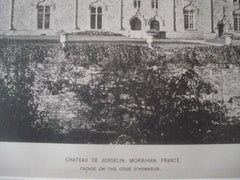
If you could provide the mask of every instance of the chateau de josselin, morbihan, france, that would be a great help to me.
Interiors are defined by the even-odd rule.
[[[1,36],[8,35],[25,35],[30,36],[47,35],[56,35],[60,32],[72,33],[82,31],[88,31],[111,32],[121,34],[133,38],[144,38],[144,34],[148,32],[153,32],[159,35],[158,38],[204,39],[211,39],[223,36],[224,34],[229,33],[237,37],[240,30],[240,12],[238,0],[0,0],[0,32]]]

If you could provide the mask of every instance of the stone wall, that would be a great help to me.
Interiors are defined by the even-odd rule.
[[[0,3],[0,35],[2,31],[2,33],[5,31],[10,30],[11,14],[11,1],[7,0],[1,0]]]
[[[37,26],[37,7],[38,0],[31,0],[33,1],[25,0],[15,0],[14,17],[14,28],[17,30],[15,31],[8,32],[8,34],[19,35],[37,35],[46,34],[48,35],[55,34],[59,31],[63,29],[67,31],[71,31],[74,30],[75,4],[70,1],[58,0],[56,4],[50,2],[52,1],[46,1],[45,4],[50,5],[51,9],[50,25],[50,29],[42,30],[44,29],[38,29]]]
[[[97,66],[84,66],[80,65],[76,66],[73,63],[73,59],[83,58],[84,62],[87,56],[81,56],[74,55],[73,57],[67,58],[65,53],[60,49],[55,50],[56,53],[54,57],[48,57],[46,61],[42,64],[38,64],[34,70],[36,73],[34,89],[37,104],[39,104],[39,111],[47,112],[47,115],[44,121],[48,124],[57,124],[60,126],[64,127],[62,132],[73,129],[84,128],[91,128],[92,123],[90,119],[85,119],[80,115],[84,111],[88,111],[89,107],[78,101],[74,92],[66,86],[56,90],[56,94],[47,87],[54,86],[54,83],[58,84],[62,82],[67,82],[71,84],[73,83],[81,85],[86,84],[92,84],[93,86],[97,76],[101,76],[101,69],[97,68]],[[206,82],[210,82],[216,90],[216,94],[205,95],[201,98],[204,100],[210,100],[217,103],[220,107],[226,107],[226,115],[229,119],[229,121],[235,120],[239,121],[240,115],[240,70],[239,66],[234,63],[210,63],[210,62],[202,66],[196,66],[192,69]],[[178,76],[186,72],[191,67],[184,65],[179,59],[179,64],[171,63],[169,62],[166,67],[162,67],[165,71],[169,73],[169,76]],[[166,57],[165,61],[167,61],[173,57],[177,58],[173,50],[166,50]],[[155,51],[161,50],[159,48]]]
[[[160,24],[160,31],[165,31],[168,38],[202,39],[209,38],[214,38],[216,34],[211,34],[211,7],[210,0],[193,0],[196,9],[195,28],[189,31],[184,29],[184,20],[183,9],[188,5],[190,1],[184,0],[176,0],[176,32],[174,32],[174,17],[173,13],[174,9],[172,0],[159,0],[159,8],[155,9],[151,7],[151,1],[147,0],[141,0],[141,6],[139,9],[133,7],[133,0],[123,0],[123,9],[122,24],[124,29],[121,29],[121,1],[111,0],[101,0],[97,1],[93,0],[79,0],[78,17],[78,25],[81,31],[90,30],[90,6],[96,3],[103,7],[103,30],[117,32],[127,35],[136,34],[136,36],[142,36],[140,34],[149,30],[149,22],[152,18],[156,18]],[[0,5],[0,18],[1,22],[0,27],[0,32],[3,33],[13,35],[38,35],[45,34],[49,35],[54,34],[62,30],[69,32],[76,31],[75,26],[76,4],[75,0],[61,0],[53,1],[47,0],[43,3],[51,5],[51,28],[47,30],[37,30],[37,11],[36,6],[39,0],[15,0],[14,13],[14,26],[17,31],[9,31],[10,27],[11,9],[11,0],[1,0]],[[218,0],[214,0],[214,27],[217,34],[217,24],[223,18],[223,7],[225,7],[225,11],[232,28],[233,26],[233,18],[232,14],[233,10],[239,7],[231,1]],[[131,18],[136,16],[142,21],[142,31],[138,32],[132,32],[130,28],[130,22]],[[238,34],[238,31],[233,33]]]
[[[121,17],[121,13],[120,8],[121,10],[121,5],[120,1],[107,0],[103,0],[96,4],[95,5],[96,0],[90,0],[86,2],[86,0],[79,0],[79,22],[78,20],[79,28],[82,30],[90,30],[90,6],[99,6],[103,7],[103,30],[116,32],[114,31],[120,31],[121,27],[120,21]]]
[[[157,9],[152,8],[151,3],[151,2],[147,0],[143,0],[142,2],[141,0],[141,5],[140,9],[136,8],[133,7],[133,2],[131,1],[124,1],[124,28],[128,31],[130,31],[130,19],[135,16],[139,18],[142,21],[143,31],[149,30],[150,29],[149,24],[149,20],[150,20],[155,17],[159,22],[160,24],[160,30],[163,31],[173,31],[173,5],[172,1],[166,0],[160,0],[159,4],[159,8]]]
[[[193,5],[192,5],[195,9],[195,26],[193,30],[185,30],[184,27],[184,20],[183,9],[188,6],[190,1],[186,1],[176,0],[176,28],[178,33],[179,31],[181,35],[178,36],[181,37],[181,36],[190,38],[194,39],[198,38],[199,39],[204,38],[204,34],[209,33],[207,34],[211,33],[211,10],[210,1],[202,0],[194,1]]]
[[[236,66],[232,65],[228,65],[224,64],[226,65],[212,65],[205,67],[200,68],[200,67],[196,68],[196,72],[204,79],[207,81],[211,82],[215,88],[218,92],[217,94],[213,94],[209,97],[204,97],[207,98],[211,99],[214,101],[218,102],[218,104],[226,106],[227,110],[227,117],[228,115],[231,121],[235,118],[240,118],[240,89],[239,91],[240,85],[240,68]]]

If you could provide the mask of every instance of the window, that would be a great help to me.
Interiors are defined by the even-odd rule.
[[[150,30],[157,31],[161,30],[160,29],[160,25],[158,21],[154,19],[154,21],[153,19],[150,23]]]
[[[131,23],[131,30],[141,30],[141,22],[139,18],[136,17],[132,19],[130,25]]]
[[[91,10],[91,24],[90,22],[91,29],[102,29],[103,27],[103,16],[102,7],[92,7]]]
[[[140,8],[141,6],[141,0],[134,0],[134,8]]]
[[[157,0],[152,0],[152,8],[154,8],[158,9],[159,5],[159,1]]]
[[[240,31],[240,14],[234,14],[234,31]]]
[[[37,21],[37,25],[38,29],[49,29],[50,27],[50,6],[46,6],[40,5],[38,6]]]
[[[192,10],[185,10],[184,13],[184,28],[187,30],[193,30],[195,28],[194,25],[194,11]]]

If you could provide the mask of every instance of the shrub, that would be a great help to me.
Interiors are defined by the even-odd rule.
[[[63,49],[58,46],[48,46],[29,44],[9,44],[1,43],[0,49],[0,138],[4,140],[9,139],[23,141],[75,142],[84,143],[114,143],[118,144],[127,143],[133,144],[188,143],[202,143],[225,142],[224,138],[232,142],[239,142],[238,126],[231,125],[227,120],[225,107],[217,102],[203,99],[203,96],[217,93],[215,87],[196,72],[193,67],[224,64],[239,66],[239,49],[231,47],[204,47],[169,49],[164,49],[157,47],[153,50],[143,45],[109,44],[90,44],[68,45]],[[59,112],[64,111],[72,115],[70,117],[64,116],[59,117]],[[231,129],[235,131],[229,133]],[[49,102],[52,98],[53,102]]]

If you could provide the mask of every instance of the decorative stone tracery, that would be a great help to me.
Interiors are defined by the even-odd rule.
[[[54,9],[56,9],[56,2],[55,4],[54,0],[38,0],[40,1],[36,4],[36,8],[37,8],[41,5],[45,5],[46,6],[47,5],[53,8]]]
[[[97,0],[95,1],[89,5],[89,9],[91,9],[93,7],[101,7],[105,10],[108,10],[108,7],[106,3],[102,0]]]

